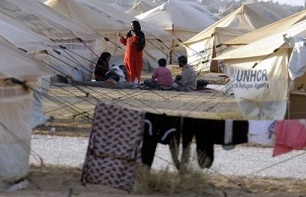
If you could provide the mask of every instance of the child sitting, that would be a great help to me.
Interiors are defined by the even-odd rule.
[[[122,65],[119,66],[113,65],[112,66],[108,72],[106,74],[106,79],[110,80],[111,79],[115,81],[120,83],[128,81],[126,79],[126,76],[124,70],[124,66]]]
[[[152,78],[148,80],[144,80],[144,84],[150,88],[155,89],[162,89],[167,90],[171,89],[172,83],[172,76],[171,71],[167,68],[166,67],[167,62],[166,59],[162,58],[158,60],[158,63],[159,67],[154,70],[152,76]]]

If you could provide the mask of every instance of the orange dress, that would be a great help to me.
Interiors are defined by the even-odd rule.
[[[129,81],[131,82],[135,82],[134,81],[137,76],[138,82],[140,82],[141,73],[143,65],[143,50],[139,50],[138,44],[139,38],[139,36],[130,36],[126,38],[125,38],[122,36],[121,35],[120,42],[126,46],[124,58],[124,63],[126,66],[129,77]]]

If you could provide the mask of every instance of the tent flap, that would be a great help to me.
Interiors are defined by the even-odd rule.
[[[230,84],[235,96],[237,102],[245,119],[283,119],[285,115],[287,102],[288,90],[288,76],[287,68],[288,54],[286,49],[282,49],[276,53],[264,59],[260,58],[256,58],[233,60],[224,60],[227,67],[228,75],[231,79]]]

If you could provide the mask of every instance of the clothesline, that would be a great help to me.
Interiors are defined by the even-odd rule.
[[[190,155],[189,156],[191,142],[194,136],[196,140],[197,160],[200,168],[210,168],[214,159],[214,144],[220,144],[224,149],[228,150],[233,149],[235,145],[249,142],[271,146],[274,146],[273,156],[283,154],[295,149],[300,150],[306,146],[306,124],[304,120],[242,120],[238,121],[234,120],[218,120],[195,118],[179,116],[171,116],[163,114],[156,114],[125,108],[111,104],[106,104],[101,102],[96,105],[90,142],[88,149],[82,177],[82,181],[104,184],[130,191],[134,183],[133,175],[136,163],[142,163],[150,168],[152,164],[156,149],[158,143],[168,144],[170,149],[172,160],[178,171],[183,170],[188,166]],[[98,157],[100,153],[104,154],[114,154],[124,156],[128,155],[129,159],[122,160],[118,158]],[[125,179],[118,175],[123,172],[118,172],[117,168],[110,169],[109,166],[118,166],[122,165],[122,169],[129,169]],[[182,142],[182,154],[179,159],[179,147]],[[98,173],[101,176],[93,176]],[[133,160],[137,162],[129,162]],[[98,161],[99,165],[95,165]]]

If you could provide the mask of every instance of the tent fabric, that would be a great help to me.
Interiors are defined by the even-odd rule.
[[[302,52],[298,54],[293,53],[296,52],[293,48],[298,45],[302,38],[305,38],[306,32],[305,28],[306,24],[306,19],[273,35],[269,35],[259,40],[247,45],[225,53],[215,58],[218,60],[223,60],[227,68],[229,76],[231,80],[231,85],[236,99],[244,117],[248,119],[283,119],[287,109],[287,101],[289,93],[288,85],[288,70],[293,68],[300,71],[296,74],[300,76],[304,74],[306,64],[305,59],[301,57],[299,61],[292,60],[289,58],[296,58],[296,55],[303,56]],[[294,44],[290,44],[289,40],[294,41]],[[289,62],[293,64],[289,65],[288,66]],[[263,78],[266,81],[262,82]],[[303,42],[305,45],[305,40]]]
[[[72,77],[73,80],[87,81],[91,81],[93,71],[92,68],[92,62],[94,58],[95,54],[93,53],[93,49],[96,42],[92,41],[86,41],[88,42],[82,41],[86,44],[84,44],[76,40],[58,40],[54,42],[58,45],[53,45],[53,49],[58,52],[53,51],[49,51],[50,56],[49,59],[49,63],[55,70],[58,74],[66,76]],[[60,48],[64,47],[65,49]],[[60,54],[56,53],[59,52]]]
[[[209,27],[205,29],[185,42],[188,58],[188,62],[191,64],[196,65],[196,71],[203,67],[207,70],[211,70],[211,62],[212,58],[219,55],[223,53],[223,48],[215,48],[226,41],[238,36],[254,30],[260,27],[264,26],[288,16],[292,14],[287,11],[279,6],[275,4],[264,2],[259,3],[247,4],[240,7],[234,12],[221,19]],[[223,35],[218,35],[218,28],[223,28]],[[205,53],[199,53],[205,49]],[[227,29],[227,33],[225,33],[225,29]],[[272,8],[269,7],[276,7]]]
[[[278,9],[277,13],[267,7],[267,5],[272,3],[266,2],[258,2],[260,3],[247,4],[240,7],[234,12],[227,16],[221,19],[212,25],[208,28],[199,33],[185,42],[187,44],[198,42],[212,35],[214,32],[215,27],[227,27],[239,29],[247,29],[251,31],[258,28],[287,17],[291,15],[291,13],[277,5],[278,4],[273,4]]]
[[[27,81],[28,83],[34,91],[34,95],[36,95],[33,100],[33,109],[31,109],[32,113],[31,118],[32,118],[33,128],[44,123],[45,123],[46,119],[43,113],[42,100],[40,93],[41,87],[33,84],[33,82],[38,80],[42,77],[50,77],[56,74],[42,62],[30,55],[18,49],[10,43],[5,40],[4,38],[0,37],[1,48],[0,75],[0,79],[10,78],[12,77],[17,79],[21,81]],[[0,95],[0,101],[4,99],[5,95]],[[13,121],[16,118],[11,117]]]
[[[239,6],[235,4],[231,4],[230,6],[217,15],[220,19],[228,15],[233,12],[241,6]]]
[[[289,16],[285,18],[270,24],[263,27],[239,36],[225,42],[222,44],[231,45],[245,45],[251,43],[264,37],[267,35],[271,35],[277,32],[284,30],[293,25],[297,23],[306,19],[306,9],[302,11],[297,13]]]
[[[20,85],[16,85],[9,81],[3,79],[10,78],[14,78],[19,80],[28,82],[29,86],[40,78],[53,75],[54,73],[41,62],[32,56],[20,50],[2,37],[0,37],[0,51],[1,49],[0,60],[0,124],[0,190],[5,190],[10,189],[14,182],[26,176],[28,172],[30,149],[31,142],[33,102],[32,101],[32,93],[31,88],[26,88]]]
[[[35,91],[33,91],[32,101],[33,105],[32,116],[32,123],[31,128],[34,128],[38,126],[43,125],[50,119],[50,116],[44,114],[43,109],[43,95],[46,94],[46,90],[42,88],[41,80],[37,80],[36,82],[35,80]]]
[[[289,58],[288,56],[287,49],[282,49],[266,58],[252,58],[236,60],[229,60],[225,62],[227,66],[228,73],[227,73],[231,81],[229,82],[233,90],[235,97],[244,119],[252,119],[256,120],[267,119],[284,119],[286,112],[287,105],[288,79],[286,63],[287,63]],[[253,68],[255,61],[259,63]]]
[[[187,55],[186,50],[184,46],[180,46],[181,41],[185,41],[195,35],[199,32],[208,27],[217,21],[216,17],[214,17],[212,13],[205,9],[201,6],[197,4],[190,2],[174,0],[168,0],[168,1],[140,15],[136,16],[136,18],[142,21],[156,25],[157,27],[170,33],[174,36],[170,48],[169,48],[174,55],[170,54],[173,56]]]
[[[132,16],[136,16],[141,14],[154,8],[154,6],[142,0],[141,0],[135,4],[129,9],[126,11],[125,12],[125,13],[130,15]]]
[[[25,50],[29,52],[35,52],[43,50],[51,49],[52,48],[47,45],[54,45],[54,43],[48,38],[44,36],[38,34],[22,26],[9,17],[6,16],[0,13],[0,35],[16,46]]]
[[[273,34],[267,34],[261,39],[249,44],[230,51],[219,56],[213,59],[220,60],[233,59],[237,59],[253,57],[260,57],[265,56],[271,54],[286,43],[288,38],[300,35],[304,35],[305,31],[306,24],[306,20],[304,20],[292,26],[287,27],[285,30],[281,29],[277,33]],[[286,46],[289,47],[289,45],[287,42]]]
[[[50,49],[45,43],[55,44],[48,39],[35,33],[30,31],[31,30],[22,29],[0,20],[0,24],[1,26],[0,31],[0,35],[4,37],[8,40],[13,44],[18,47],[28,51],[32,53],[33,52],[48,49]],[[35,91],[41,90],[41,86],[37,86],[32,88],[35,89],[35,90],[33,94],[33,103],[32,124],[33,128],[37,126],[45,123],[48,118],[43,115],[42,98],[40,94]]]
[[[33,31],[39,34],[55,40],[58,39],[71,39],[80,38],[84,40],[92,40],[96,39],[97,35],[93,30],[65,16],[45,5],[35,0],[19,1],[21,0],[4,0],[0,2],[0,13],[4,14],[10,17],[19,22]]]
[[[131,22],[137,19],[119,11],[102,1],[96,0],[67,0],[63,1],[55,0],[51,0],[45,3],[55,9],[62,10],[68,16],[78,21],[83,24],[85,24],[94,29],[100,33],[100,37],[97,41],[94,50],[98,57],[102,52],[107,51],[111,53],[115,57],[121,57],[121,61],[117,64],[123,64],[123,56],[125,52],[124,46],[119,42],[118,33],[125,35],[130,29]],[[143,22],[141,22],[142,29],[146,36],[147,44],[144,51],[144,65],[148,64],[152,67],[157,67],[156,63],[159,58],[168,56],[168,49],[170,41],[172,38],[171,34],[157,28],[150,24]],[[66,10],[62,9],[66,6]],[[105,40],[106,37],[109,40]]]
[[[27,90],[20,86],[15,85],[15,86],[10,85],[8,86],[1,84],[0,87],[0,93],[1,97],[0,102],[0,149],[0,187],[1,185],[0,191],[8,189],[8,187],[16,181],[26,176],[28,172],[30,150],[32,126],[31,128],[31,118],[32,106],[31,91]]]
[[[110,5],[117,10],[121,11],[119,12],[124,12],[127,10],[125,8],[119,5],[115,2],[113,3],[108,3],[108,5]]]
[[[288,65],[290,79],[293,80],[297,78],[298,77],[300,77],[305,73],[306,69],[306,56],[303,54],[306,54],[306,38],[300,37],[301,36],[297,36],[293,38],[291,42],[293,42],[292,46],[293,48]],[[305,33],[306,35],[306,30]]]
[[[123,13],[102,1],[96,0],[50,0],[44,3],[56,10],[60,11],[66,15],[72,18],[82,24],[85,24],[95,30],[101,34],[116,34],[119,32],[125,34],[130,28],[131,22],[138,19]],[[151,24],[141,23],[142,30],[146,35],[146,39],[154,39],[158,38],[161,39],[169,39],[171,36],[167,33],[163,31],[153,27]]]
[[[93,44],[87,48],[84,44],[79,41],[79,38],[86,42],[94,42],[98,35],[95,31],[86,26],[83,25],[51,8],[35,0],[24,1],[14,0],[5,0],[0,2],[0,13],[10,18],[20,25],[38,34],[53,40],[55,44],[51,45],[53,49],[57,49],[55,45],[62,44],[63,41],[68,42],[67,49],[71,51],[65,56],[68,56],[73,52],[80,55],[72,55],[74,59],[67,64],[67,59],[62,55],[55,54],[60,61],[54,61],[50,55],[50,62],[55,69],[56,70],[60,70],[62,76],[68,75],[78,80],[91,80],[91,74],[87,74],[90,72],[83,73],[79,70],[74,76],[74,72],[69,72],[73,69],[71,69],[64,73],[65,69],[56,69],[55,67],[63,68],[72,67],[79,67],[79,62],[84,63],[83,66],[86,70],[90,70],[91,62],[87,61],[85,63],[84,59],[93,60],[93,55],[89,48],[93,48]],[[67,54],[67,50],[62,52]]]
[[[51,46],[55,44],[48,38],[44,36],[37,34],[29,29],[22,26],[17,22],[10,18],[0,13],[0,36],[4,37],[8,41],[17,47],[25,50],[32,55],[42,50],[51,50]],[[41,96],[36,92],[42,88],[39,86],[34,87],[32,88],[36,90],[33,93],[33,103],[32,124],[33,128],[46,122],[46,118],[43,114],[42,100]]]
[[[55,73],[52,71],[41,62],[32,56],[27,54],[23,51],[19,50],[3,38],[0,37],[0,41],[1,45],[0,46],[1,50],[0,59],[0,79],[13,77],[18,79],[22,81],[30,81],[35,80],[44,76],[51,76]]]
[[[212,14],[208,11],[204,12],[192,6],[191,7],[191,3],[184,1],[172,0],[168,0],[168,1],[159,6],[140,15],[136,16],[136,18],[149,23],[154,24],[164,30],[170,31],[177,30],[193,32],[198,32],[209,26],[215,22],[216,22],[216,18],[212,19]]]

